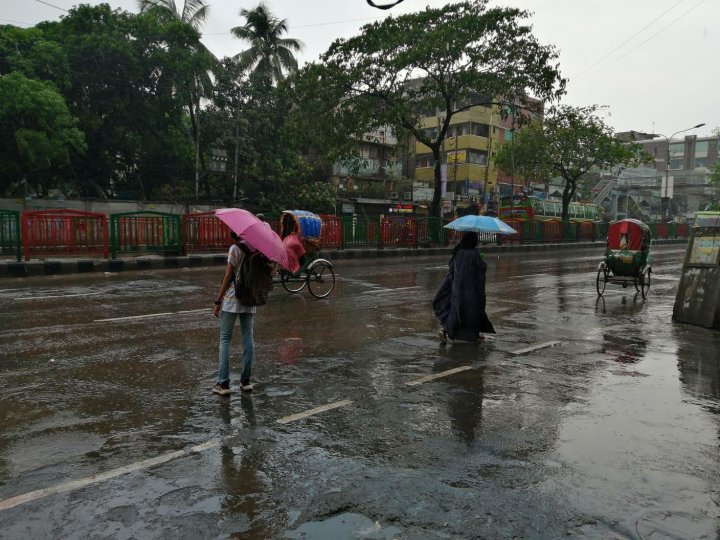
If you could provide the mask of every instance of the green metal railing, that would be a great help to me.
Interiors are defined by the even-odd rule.
[[[110,248],[112,259],[119,253],[135,253],[146,252],[151,253],[182,254],[182,237],[181,216],[173,214],[151,211],[140,211],[114,214],[110,216]]]
[[[340,219],[341,225],[341,247],[345,248],[375,246],[379,246],[380,236],[380,219],[371,219],[352,216],[345,216]]]
[[[20,212],[11,210],[0,210],[0,255],[14,255],[19,262],[22,257],[22,239],[20,223]]]

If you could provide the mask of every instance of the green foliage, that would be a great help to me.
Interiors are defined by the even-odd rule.
[[[619,165],[634,166],[653,160],[637,143],[623,143],[616,138],[613,131],[597,114],[601,107],[595,106],[582,107],[560,106],[552,109],[543,119],[536,118],[527,126],[515,133],[514,140],[503,144],[495,156],[496,165],[508,173],[514,172],[526,179],[544,180],[557,176],[565,179],[562,220],[568,221],[568,208],[584,178],[595,168],[608,169]]]
[[[242,69],[251,71],[254,76],[261,80],[270,82],[283,80],[285,72],[295,72],[298,66],[294,53],[302,51],[302,44],[299,40],[281,37],[288,31],[287,19],[279,19],[273,15],[268,6],[264,2],[260,2],[254,9],[241,9],[240,14],[246,21],[244,25],[232,28],[231,32],[235,37],[250,42],[250,48],[238,54],[235,58]]]
[[[716,163],[713,167],[710,172],[709,178],[711,183],[715,188],[720,189],[720,163]]]
[[[292,83],[295,91],[298,122],[308,126],[313,122],[330,132],[319,136],[315,147],[322,148],[326,143],[339,148],[335,154],[341,154],[354,140],[358,140],[367,132],[382,126],[391,126],[401,141],[413,137],[430,148],[439,164],[440,151],[453,115],[474,105],[484,105],[499,101],[531,107],[533,102],[527,98],[529,92],[539,99],[553,100],[563,93],[565,81],[560,77],[556,63],[558,55],[553,47],[541,45],[532,34],[532,28],[521,21],[529,16],[527,12],[511,8],[489,8],[487,0],[449,4],[441,8],[428,8],[421,12],[389,18],[364,26],[359,36],[335,41],[322,58],[322,64],[309,64]],[[422,127],[421,118],[436,109],[444,119],[438,131],[431,135]],[[438,164],[435,173],[436,181],[432,215],[440,215],[440,169]]]
[[[73,154],[82,154],[86,147],[83,133],[77,129],[63,98],[52,84],[29,79],[20,72],[13,72],[0,77],[0,137],[4,141],[0,148],[0,193],[24,179],[40,193],[46,193],[52,179],[52,171],[68,166]]]

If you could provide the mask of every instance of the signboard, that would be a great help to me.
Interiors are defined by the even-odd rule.
[[[341,213],[346,214],[353,214],[355,210],[355,207],[353,203],[351,203],[343,202],[341,208]]]
[[[466,154],[467,154],[466,150],[459,150],[455,151],[447,151],[447,163],[466,163]]]
[[[720,237],[708,236],[700,236],[694,238],[692,248],[688,262],[688,266],[717,266],[720,262]]]
[[[403,213],[408,214],[413,213],[414,206],[411,204],[397,204],[390,208],[389,209],[389,213]]]

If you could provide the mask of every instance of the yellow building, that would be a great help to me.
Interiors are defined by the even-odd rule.
[[[497,150],[500,135],[502,131],[499,110],[496,106],[476,106],[453,115],[441,152],[442,167],[445,184],[444,207],[446,211],[477,204],[482,198],[482,193],[492,193],[497,182],[498,172],[490,158]],[[434,184],[434,171],[435,163],[431,149],[418,141],[415,145],[415,191],[422,201],[423,196],[429,200]],[[442,115],[423,117],[421,126],[432,134],[439,129],[443,120]]]

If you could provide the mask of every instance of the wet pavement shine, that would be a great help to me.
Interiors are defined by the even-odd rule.
[[[210,393],[217,367],[218,322],[209,311],[223,270],[217,267],[115,274],[7,279],[0,281],[0,538],[464,539],[469,538],[718,538],[720,528],[720,332],[670,322],[685,246],[656,246],[651,254],[654,273],[647,301],[632,289],[609,284],[603,298],[597,298],[594,279],[603,248],[560,252],[488,254],[488,313],[498,332],[480,344],[439,344],[430,303],[447,267],[446,257],[336,261],[337,285],[330,297],[318,301],[306,291],[289,295],[278,284],[256,318],[255,393],[220,397]],[[234,337],[231,380],[237,386],[241,364],[239,326]]]

